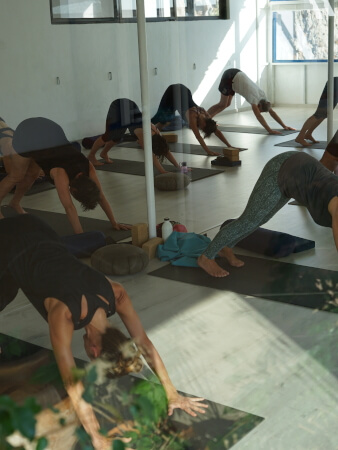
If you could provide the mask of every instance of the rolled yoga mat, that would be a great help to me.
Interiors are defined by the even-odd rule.
[[[310,146],[306,147],[305,147],[298,143],[294,140],[289,140],[291,141],[280,142],[282,143],[275,144],[275,146],[283,147],[300,148],[305,149],[303,148],[316,149],[320,149],[325,150],[327,145],[327,142],[325,141],[321,141],[317,143],[312,143]]]
[[[59,213],[47,211],[42,211],[28,208],[24,208],[27,213],[34,215],[38,217],[49,225],[61,236],[65,236],[75,234],[68,219],[65,213]],[[80,222],[84,231],[102,231],[106,237],[110,237],[117,242],[127,238],[131,237],[131,230],[114,230],[108,220],[104,220],[79,216]],[[16,212],[8,206],[3,206],[1,209],[4,216],[7,217],[15,216]]]
[[[209,156],[207,154],[199,144],[192,144],[177,142],[173,143],[169,143],[169,148],[171,152],[176,153],[181,153],[192,154],[196,155]],[[129,148],[141,148],[137,142],[133,142],[129,143],[120,143],[119,146]],[[221,155],[223,155],[223,150],[224,146],[207,146],[212,151],[217,152]],[[239,151],[247,150],[247,148],[239,148]]]
[[[166,425],[161,430],[161,437],[165,436],[164,444],[169,442],[171,435],[173,445],[165,448],[183,448],[174,446],[177,441],[170,432],[183,432],[187,443],[184,448],[195,449],[203,449],[208,448],[216,450],[222,450],[229,449],[236,444],[265,419],[262,417],[208,400],[203,400],[208,406],[204,413],[193,417],[182,411],[175,409],[173,415],[166,419]],[[31,373],[35,368],[34,380],[31,384],[38,387],[47,383],[57,386],[62,395],[61,387],[57,384],[60,380],[52,351],[10,336],[0,333],[0,344],[5,350],[4,354],[0,356],[0,365],[11,364],[11,368],[0,368],[0,378],[6,386],[7,374],[11,379],[11,383],[14,389],[16,382],[21,388],[23,376],[22,369]],[[132,375],[126,375],[116,379],[116,388],[105,396],[105,404],[110,405],[112,409],[125,420],[131,420],[133,417],[131,413],[131,404],[143,406],[142,412],[150,418],[157,415],[158,409],[167,409],[166,400],[164,391],[158,383],[151,371],[145,366],[142,370],[142,379]],[[15,361],[17,354],[27,359],[43,352],[44,358],[38,369],[31,364],[27,367],[18,361],[16,371],[15,362],[11,360],[11,350]],[[104,419],[104,415],[98,414],[97,417],[102,428],[108,430],[113,427],[112,423],[117,421]],[[77,367],[83,367],[88,363],[75,358]],[[93,394],[94,401],[101,401],[101,391]],[[194,395],[178,392],[184,396],[194,397]],[[110,413],[106,411],[106,417],[114,418]],[[31,376],[26,377],[28,387]],[[139,400],[141,395],[144,399],[142,404]],[[47,402],[43,407],[52,407]],[[62,434],[62,423],[58,433]],[[227,440],[226,448],[222,443]],[[153,448],[151,441],[148,448]],[[128,397],[127,403],[122,401]],[[116,395],[117,390],[121,395]],[[132,448],[136,445],[132,443]],[[18,382],[15,378],[19,378]]]
[[[110,164],[106,164],[99,166],[95,166],[96,170],[101,170],[111,172],[128,174],[132,175],[145,176],[145,167],[144,162],[140,161],[134,161],[117,159],[113,158],[114,163]],[[199,168],[193,168],[187,175],[191,178],[191,182],[195,181],[225,172],[222,170]],[[165,170],[169,172],[174,172],[179,171],[172,165],[162,165]],[[156,176],[159,174],[158,171],[154,170]]]
[[[273,136],[277,136],[275,137],[282,136],[292,134],[298,132],[297,130],[293,130],[277,129],[273,128],[273,131],[277,131],[281,133],[282,134],[276,135],[271,135],[262,127],[251,126],[239,125],[225,125],[219,124],[217,128],[223,132],[233,132],[244,133],[259,134]]]
[[[217,258],[216,262],[223,268],[229,272],[229,276],[221,278],[212,277],[200,268],[190,267],[177,267],[170,264],[147,274],[162,278],[225,291],[229,291],[244,295],[251,296],[278,302],[334,313],[338,313],[338,305],[333,301],[338,295],[338,272],[336,271],[304,266],[249,256],[239,255],[240,259],[246,264],[240,268],[230,266],[224,258]]]

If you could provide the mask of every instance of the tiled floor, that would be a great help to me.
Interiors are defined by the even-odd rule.
[[[338,390],[338,360],[337,356],[338,322],[337,315],[201,287],[151,277],[146,273],[164,264],[153,259],[145,272],[134,276],[116,277],[127,289],[151,339],[158,349],[177,388],[185,392],[199,396],[264,417],[265,421],[238,443],[234,448],[241,450],[337,450]],[[229,133],[226,136],[233,146],[248,147],[248,151],[241,152],[242,167],[226,168],[222,174],[192,183],[184,192],[156,192],[157,221],[161,222],[166,215],[185,224],[189,231],[200,232],[208,231],[208,236],[213,237],[221,223],[226,219],[238,216],[243,209],[253,186],[264,164],[279,152],[291,150],[273,146],[296,135],[282,137]],[[316,240],[316,248],[302,254],[296,254],[284,260],[289,262],[338,271],[338,261],[331,230],[317,226],[303,207],[286,205],[266,226],[273,229]],[[119,221],[131,223],[148,221],[144,177],[103,172],[97,172]],[[21,294],[0,316],[0,331],[50,348],[48,327]],[[55,190],[24,198],[23,206],[63,212]],[[300,128],[306,118],[313,112],[313,108],[280,107],[275,109],[288,125]],[[250,111],[237,114],[228,114],[218,117],[220,123],[257,125],[253,115]],[[189,166],[210,167],[211,157],[175,154],[179,161],[187,160]],[[143,155],[141,150],[119,148],[111,151],[111,157],[142,160]],[[73,349],[76,356],[84,358],[81,330],[75,334]],[[179,139],[194,143],[194,138],[190,130],[178,131]],[[317,138],[325,140],[325,122],[315,133]],[[307,152],[319,159],[323,151],[307,149]],[[94,217],[104,218],[102,211],[96,210],[87,214]],[[210,138],[210,144],[217,145],[217,138]],[[114,317],[112,321],[118,325],[119,319]],[[338,125],[335,115],[335,130]]]

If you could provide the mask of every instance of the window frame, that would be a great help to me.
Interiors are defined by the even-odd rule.
[[[87,18],[83,19],[79,18],[53,18],[53,0],[49,0],[51,23],[52,25],[87,24],[114,23],[136,23],[138,18],[122,18],[121,13],[122,9],[120,0],[114,0],[114,9],[115,17],[97,18]],[[219,0],[219,16],[179,16],[146,18],[146,22],[156,22],[179,21],[213,20],[230,20],[230,15],[229,0]],[[187,7],[193,8],[194,4],[194,0],[187,0]],[[176,15],[176,0],[173,0],[173,8]]]

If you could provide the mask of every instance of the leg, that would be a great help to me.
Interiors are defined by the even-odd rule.
[[[105,143],[105,145],[100,154],[101,158],[105,160],[106,163],[113,163],[113,161],[108,157],[108,153],[110,149],[114,146],[115,146],[116,142],[112,141],[109,141]],[[97,163],[100,164],[102,163]]]
[[[232,252],[228,249],[233,247],[238,242],[250,234],[276,214],[287,202],[288,198],[282,195],[278,186],[277,180],[279,171],[282,164],[290,155],[286,152],[278,155],[268,162],[264,168],[253,190],[243,214],[236,220],[228,224],[221,229],[207,248],[203,255],[201,255],[198,261],[199,265],[212,276],[221,277],[226,276],[228,273],[219,267],[214,260],[217,254],[225,256],[231,264],[232,256]],[[239,263],[233,261],[235,266]]]
[[[208,109],[208,112],[211,117],[213,117],[218,114],[225,109],[230,106],[233,96],[234,95],[225,95],[221,93],[221,97],[219,102]]]
[[[158,129],[160,123],[162,124],[162,128],[173,120],[175,116],[175,109],[174,105],[175,101],[175,85],[170,85],[166,90],[163,95],[160,102],[158,109],[156,113],[151,120],[154,125],[155,123]]]
[[[96,139],[89,153],[88,158],[91,163],[95,166],[99,165],[103,165],[103,163],[99,162],[96,158],[96,154],[99,149],[104,146],[105,146],[105,141],[104,143],[103,139],[101,135],[100,137]]]
[[[10,171],[6,177],[1,181],[0,186],[0,206],[3,199],[19,182],[23,180],[28,169],[31,161],[29,158],[22,157],[17,154],[13,154],[6,157],[7,161],[6,160],[6,164],[10,169]],[[0,211],[0,219],[3,217]]]
[[[29,166],[26,172],[24,177],[16,186],[15,192],[12,199],[9,204],[12,208],[16,210],[20,215],[25,213],[24,209],[20,205],[21,200],[25,194],[32,186],[37,178],[39,177],[41,169],[33,160],[29,160],[30,162]]]
[[[312,133],[319,125],[324,119],[325,118],[318,118],[314,115],[311,115],[305,122],[297,137],[296,136],[295,141],[303,146],[307,146],[311,145],[310,143],[306,142],[305,138],[306,139],[313,141],[314,143],[318,142],[312,137]]]

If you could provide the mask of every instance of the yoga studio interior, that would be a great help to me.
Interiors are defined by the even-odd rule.
[[[0,449],[74,449],[185,450],[337,450],[338,390],[338,55],[338,0],[0,0]]]

